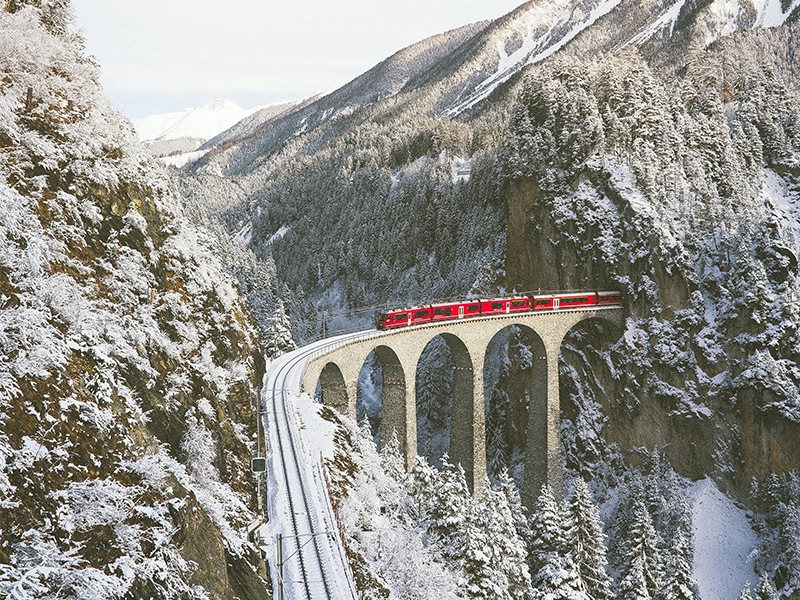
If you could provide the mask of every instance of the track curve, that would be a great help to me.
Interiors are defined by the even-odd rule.
[[[273,556],[270,564],[274,587],[276,593],[283,582],[284,597],[288,600],[356,600],[357,595],[328,496],[319,457],[309,456],[297,425],[296,402],[300,394],[300,380],[309,360],[341,345],[375,333],[370,330],[319,341],[278,358],[269,365],[261,398],[268,446],[268,511],[272,533],[283,537],[283,564],[279,566],[277,556]]]

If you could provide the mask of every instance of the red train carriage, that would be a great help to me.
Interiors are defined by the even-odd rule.
[[[518,296],[509,298],[499,298],[488,300],[484,300],[480,301],[481,307],[481,314],[486,315],[501,314],[523,312],[527,312],[531,310],[531,301],[529,297],[525,296]]]
[[[595,292],[583,292],[581,293],[562,294],[550,295],[539,295],[533,296],[533,311],[546,310],[555,310],[584,307],[598,304],[598,294]]]
[[[615,291],[602,291],[597,293],[597,305],[620,305],[622,302],[622,297],[621,292]]]
[[[464,318],[476,317],[481,315],[481,303],[477,301],[466,302],[439,304],[432,305],[432,322]]]

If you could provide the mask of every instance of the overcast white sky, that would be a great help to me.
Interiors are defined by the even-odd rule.
[[[334,89],[356,77],[398,50],[429,36],[473,22],[500,17],[522,4],[524,0],[72,0],[77,25],[85,32],[87,51],[98,59],[102,69],[101,81],[106,94],[128,118],[136,119],[147,115],[175,111],[216,98],[227,98],[246,108],[275,101],[299,99],[318,91]]]

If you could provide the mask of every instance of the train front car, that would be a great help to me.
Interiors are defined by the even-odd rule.
[[[402,327],[407,325],[407,313],[400,311],[389,311],[384,313],[382,312],[377,313],[376,318],[376,326],[378,330],[388,330]],[[402,314],[402,318],[398,317]]]
[[[378,329],[389,330],[404,327],[430,323],[432,319],[432,306],[420,306],[415,308],[393,310],[386,313],[382,313],[378,315],[377,325]]]

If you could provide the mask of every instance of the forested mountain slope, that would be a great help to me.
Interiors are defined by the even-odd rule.
[[[662,453],[683,476],[709,476],[761,513],[762,546],[755,564],[787,596],[800,589],[797,555],[776,532],[792,530],[799,499],[788,472],[800,465],[798,385],[798,180],[798,30],[796,1],[530,2],[476,32],[390,96],[305,129],[297,121],[258,150],[270,129],[198,166],[206,178],[221,172],[240,187],[242,202],[219,213],[231,231],[240,231],[260,257],[272,259],[292,298],[289,308],[300,339],[342,326],[371,324],[371,307],[462,295],[489,295],[511,290],[609,288],[625,291],[627,321],[624,331],[583,328],[568,338],[562,354],[563,438],[568,468],[612,487],[628,480],[619,465],[640,462],[641,448]],[[504,342],[506,357],[487,365],[487,446],[494,477],[506,466],[519,481],[525,424],[518,421],[531,377],[522,338],[512,331]],[[421,452],[436,464],[447,445],[446,414],[449,358],[444,344],[426,351],[417,384]],[[377,428],[380,414],[363,407]],[[753,478],[765,486],[750,494]]]
[[[70,31],[66,2],[6,2],[0,10],[0,596],[7,598],[267,598],[266,585],[255,570],[260,561],[244,532],[256,509],[248,458],[256,452],[255,408],[264,367],[259,336],[246,304],[215,254],[213,237],[187,220],[182,201],[164,173],[136,140],[131,126],[101,94],[96,65],[85,57],[80,37]]]

